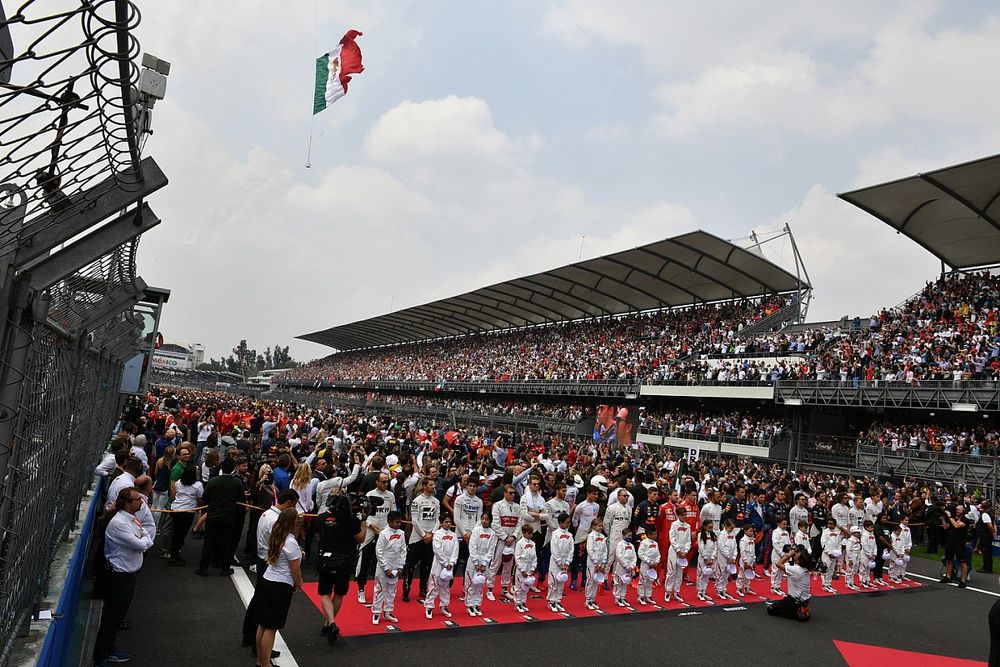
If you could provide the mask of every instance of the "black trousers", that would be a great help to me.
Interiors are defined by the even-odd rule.
[[[979,547],[982,551],[983,563],[983,569],[989,572],[993,571],[992,537],[988,534],[979,536]]]
[[[232,561],[232,557],[236,554],[243,531],[247,511],[243,507],[237,506],[233,514],[233,524],[230,535],[231,544],[228,552],[230,555],[230,562]]]
[[[231,546],[231,535],[233,528],[233,518],[231,514],[223,518],[207,518],[205,525],[205,536],[199,565],[199,569],[206,570],[212,562],[218,562],[223,571],[231,566],[232,559]]]
[[[244,546],[244,554],[251,557],[255,557],[256,551],[256,533],[259,520],[263,513],[261,510],[249,510],[249,520],[247,525],[246,538]]]
[[[432,543],[421,540],[408,545],[405,569],[404,590],[409,591],[415,573],[415,569],[419,564],[420,591],[422,595],[426,593],[433,559],[433,548]]]
[[[257,629],[259,625],[258,612],[258,599],[257,590],[262,580],[267,567],[265,561],[255,556],[256,568],[255,592],[247,606],[243,621],[242,632],[244,642],[255,642]]]
[[[575,545],[574,554],[570,567],[571,582],[577,582],[577,574],[582,572],[581,582],[580,586],[585,586],[587,578],[587,553],[586,548],[587,542],[583,541]]]
[[[174,523],[170,546],[170,558],[179,558],[180,551],[183,545],[194,518],[194,512],[177,512],[172,514]]]
[[[791,596],[786,596],[781,600],[767,604],[767,613],[774,616],[791,619],[798,620],[799,607],[804,607],[808,608],[808,602],[804,603]]]
[[[885,550],[883,546],[877,550],[875,561],[875,568],[872,575],[877,579],[882,579],[884,572],[884,554]]]
[[[370,575],[374,570],[376,562],[376,556],[375,552],[377,537],[364,547],[361,550],[360,564],[356,579],[358,584],[359,590],[363,590],[367,582]]]
[[[134,595],[136,580],[136,573],[125,573],[108,570],[104,578],[104,599],[101,619],[95,643],[93,658],[95,662],[101,662],[113,651],[118,631],[121,624],[125,619]]]

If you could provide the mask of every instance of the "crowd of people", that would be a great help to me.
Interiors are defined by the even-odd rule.
[[[748,577],[769,575],[773,591],[786,597],[772,612],[806,616],[813,583],[830,590],[832,576],[844,577],[852,587],[891,587],[904,576],[911,546],[926,542],[933,551],[944,546],[948,576],[965,585],[974,548],[987,559],[994,529],[990,501],[958,488],[915,480],[795,472],[747,458],[704,457],[691,462],[668,450],[560,436],[473,429],[445,430],[400,411],[321,408],[208,392],[155,391],[131,407],[98,472],[110,476],[109,513],[130,513],[128,549],[157,553],[179,568],[187,566],[181,551],[190,529],[205,533],[197,573],[206,577],[211,567],[227,577],[235,563],[252,564],[259,580],[244,623],[244,643],[268,666],[275,632],[284,626],[293,592],[302,586],[304,566],[315,564],[326,619],[321,630],[334,643],[339,635],[337,619],[344,596],[352,593],[368,605],[366,582],[375,579],[371,622],[394,621],[395,598],[422,605],[427,617],[453,615],[452,595],[463,597],[468,615],[481,615],[481,597],[509,599],[522,614],[528,610],[527,591],[544,592],[547,607],[558,612],[563,596],[580,590],[589,608],[597,609],[596,588],[608,584],[614,604],[631,604],[628,582],[637,575],[636,604],[648,604],[654,596],[684,600],[688,581],[700,599],[726,599],[746,593]],[[112,657],[114,641],[106,632],[94,661]],[[121,544],[108,532],[109,563]],[[115,619],[122,618],[120,601],[111,606]]]
[[[965,455],[974,457],[1000,455],[1000,433],[996,428],[981,425],[971,426],[959,426],[928,423],[900,425],[876,422],[865,431],[859,432],[857,440],[858,444],[880,446],[896,451],[904,450],[934,452]]]
[[[282,379],[331,380],[475,380],[498,381],[521,380],[581,380],[655,377],[660,366],[672,360],[687,357],[696,349],[717,340],[736,336],[740,330],[784,306],[783,298],[768,298],[667,310],[656,312],[573,322],[377,349],[337,353],[286,374]]]
[[[857,386],[863,383],[907,383],[915,385],[932,380],[956,383],[973,380],[996,381],[1000,378],[1000,333],[997,329],[1000,278],[988,272],[944,275],[896,308],[884,309],[864,321],[857,319],[838,329],[825,326],[789,334],[780,332],[741,337],[740,330],[784,305],[784,300],[745,301],[578,322],[370,350],[337,353],[289,373],[284,379],[293,381],[380,380],[476,381],[628,379],[650,383],[701,384],[768,384],[781,380],[807,380]]]
[[[681,410],[668,411],[670,412],[642,411],[639,417],[641,429],[645,432],[673,437],[701,439],[714,441],[720,439],[727,442],[736,442],[766,446],[779,439],[789,429],[784,419],[775,417],[762,417],[746,411],[720,412],[712,412]]]

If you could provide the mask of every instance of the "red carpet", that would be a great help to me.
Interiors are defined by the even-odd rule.
[[[971,660],[954,658],[930,654],[920,653],[839,641],[835,640],[834,643],[849,667],[894,667],[898,666],[915,667],[982,667],[987,663]]]
[[[338,616],[338,625],[345,636],[352,636],[407,631],[439,630],[464,627],[477,627],[485,625],[564,620],[574,618],[598,616],[598,612],[585,609],[583,592],[573,592],[568,587],[561,603],[567,611],[565,615],[548,611],[545,594],[529,593],[527,604],[530,611],[526,616],[516,613],[512,604],[484,599],[482,607],[483,617],[468,617],[465,605],[459,598],[462,592],[461,580],[452,585],[451,619],[445,619],[435,607],[433,619],[425,619],[423,606],[415,601],[417,582],[413,586],[411,601],[407,603],[401,602],[402,584],[398,586],[394,614],[399,620],[399,624],[391,624],[384,620],[378,626],[371,624],[371,610],[360,605],[356,599],[357,590],[354,584],[344,600],[342,609]],[[658,606],[637,606],[635,589],[630,588],[626,599],[633,608],[623,608],[616,606],[610,591],[601,591],[597,598],[597,603],[605,615],[614,615],[666,610],[676,611],[716,606],[735,606],[780,599],[770,593],[770,580],[759,577],[752,582],[753,594],[740,600],[710,603],[698,601],[695,586],[683,585],[681,594],[687,604],[672,602],[663,604],[663,587],[653,588],[653,597]],[[305,583],[302,589],[317,608],[321,609],[316,583]],[[855,593],[843,587],[843,580],[835,580],[833,585],[840,595]],[[813,581],[814,598],[831,595],[821,591],[820,580]],[[891,587],[896,589],[920,587],[919,583],[907,579],[903,585]],[[369,582],[366,592],[369,603],[372,595],[373,582]],[[733,593],[736,584],[730,581],[729,592]],[[709,585],[709,593],[714,592],[714,587]]]

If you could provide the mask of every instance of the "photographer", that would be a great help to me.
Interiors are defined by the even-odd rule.
[[[335,618],[349,589],[350,580],[354,573],[359,544],[365,540],[368,526],[364,503],[359,503],[356,508],[354,499],[337,488],[327,497],[325,509],[316,519],[321,521],[318,570],[318,592],[326,619],[321,631],[332,645],[340,635]]]
[[[809,601],[811,597],[811,571],[816,568],[812,557],[804,546],[787,547],[785,552],[776,564],[777,568],[784,571],[788,581],[787,585],[788,593],[784,599],[776,602],[768,602],[766,612],[770,615],[798,620],[804,622],[810,619]]]

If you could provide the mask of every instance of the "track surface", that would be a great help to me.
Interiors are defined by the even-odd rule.
[[[984,662],[990,649],[985,617],[997,597],[915,578],[922,586],[901,590],[819,597],[811,603],[812,621],[804,624],[767,616],[762,604],[740,603],[568,619],[552,622],[515,623],[342,637],[332,648],[318,632],[322,619],[309,596],[296,592],[286,627],[281,633],[296,663],[303,666],[348,660],[362,664],[407,662],[413,664],[460,660],[483,664],[531,661],[535,665],[563,665],[569,660],[600,664],[620,663],[693,665],[714,662],[727,653],[752,661],[756,651],[764,650],[768,663],[807,660],[811,666],[847,664],[833,641],[840,641]],[[135,665],[178,665],[201,664],[253,666],[255,661],[239,643],[244,606],[232,579],[216,576],[198,577],[192,572],[203,542],[189,539],[184,554],[189,564],[186,568],[172,568],[151,552],[141,572],[130,616],[135,628],[119,633],[118,647],[132,654]],[[942,664],[940,660],[871,655],[880,667],[896,664]],[[934,562],[914,558],[910,572],[932,577],[939,571]],[[977,575],[971,585],[1000,595],[996,576]],[[457,597],[451,604],[456,620],[470,621]],[[361,613],[354,600],[341,613]],[[694,587],[683,586],[685,598],[694,599]],[[598,600],[603,607],[614,606],[608,594]],[[281,667],[293,664],[284,655],[274,662]],[[306,581],[315,581],[314,569],[306,567]],[[371,624],[368,610],[356,624]],[[419,605],[397,601],[397,610]],[[545,609],[541,600],[533,600],[533,609]],[[352,583],[351,598],[357,593]]]

